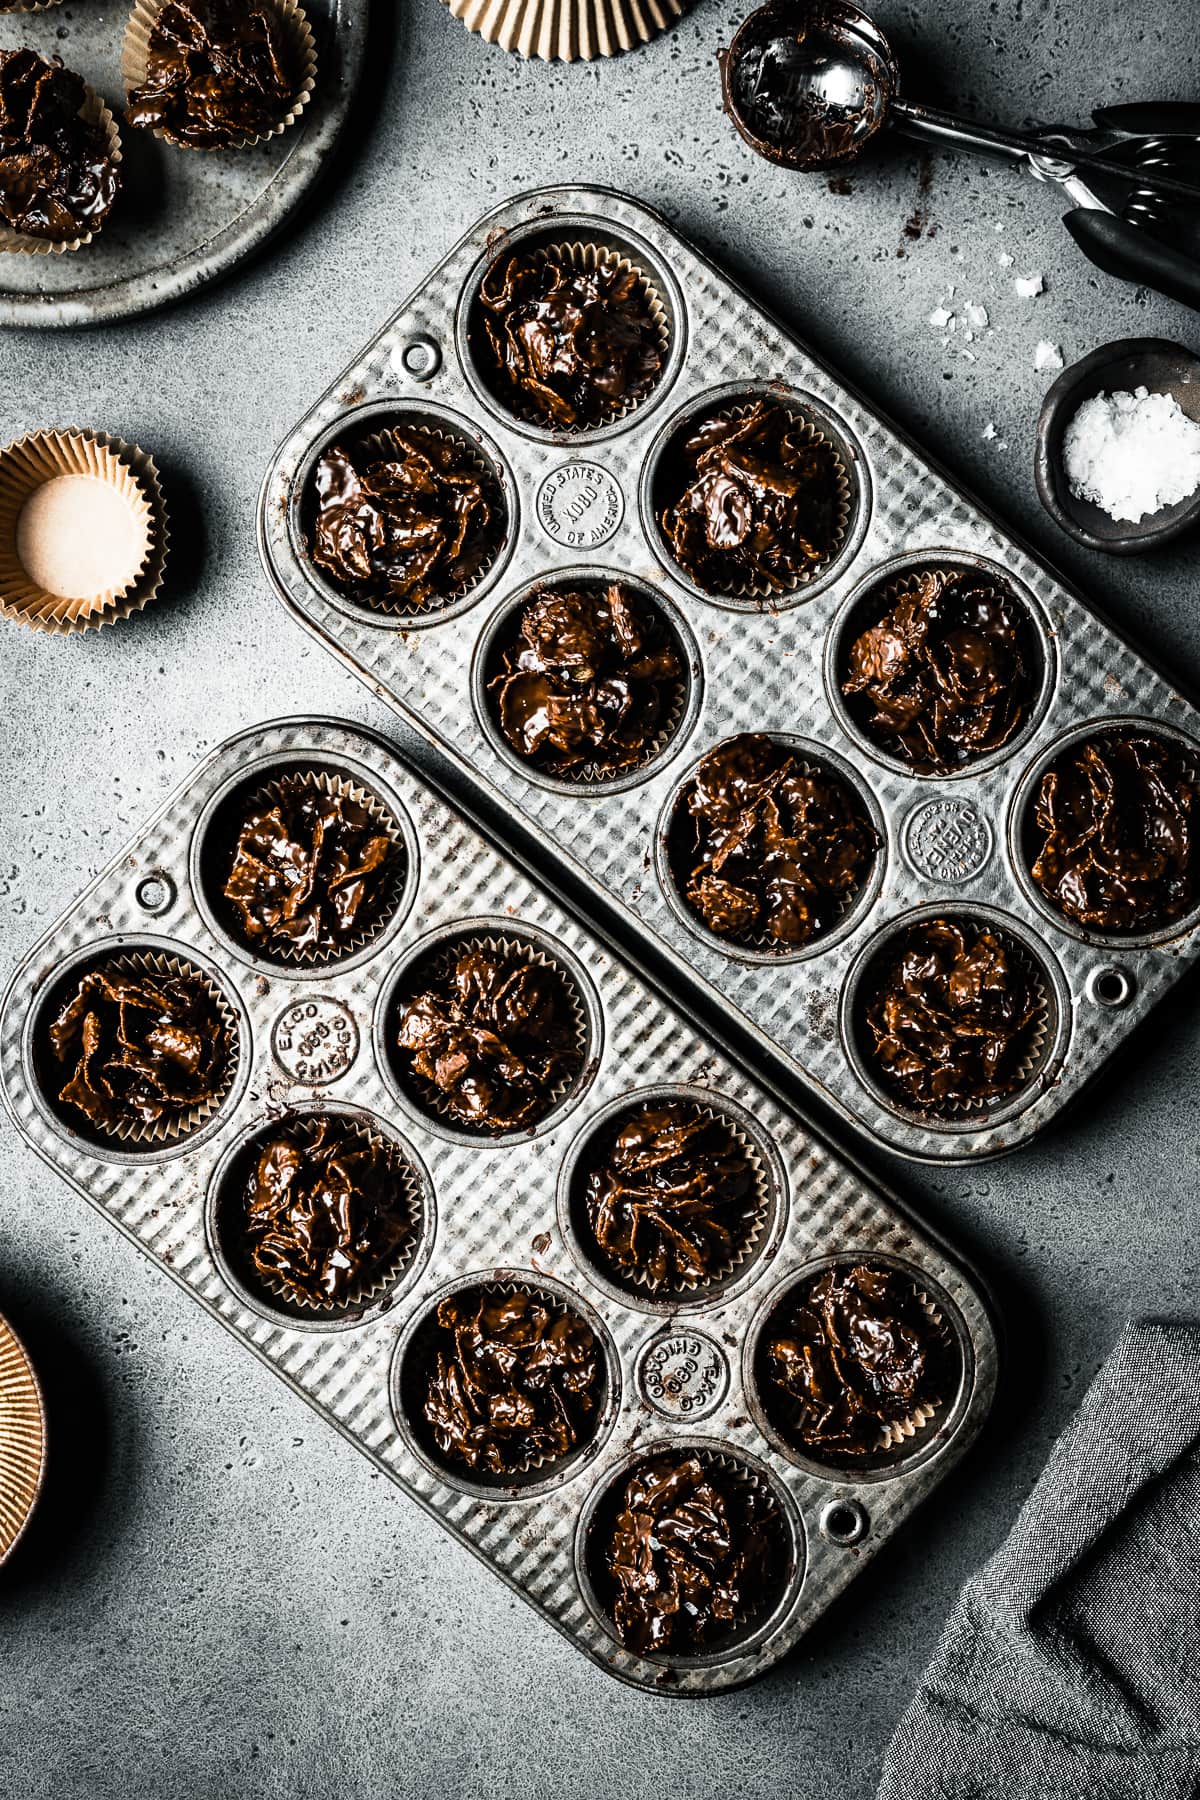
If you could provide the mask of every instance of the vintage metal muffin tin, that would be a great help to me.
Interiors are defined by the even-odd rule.
[[[565,188],[522,196],[491,212],[463,239],[291,433],[265,476],[259,538],[267,570],[289,610],[532,830],[549,853],[564,857],[777,1057],[851,1121],[894,1150],[929,1161],[966,1161],[1002,1153],[1029,1139],[1066,1105],[1197,955],[1196,916],[1150,940],[1090,940],[1043,907],[1024,871],[1023,821],[1036,775],[1064,741],[1091,723],[1146,720],[1200,752],[1200,714],[1161,675],[921,453],[652,211],[607,190]],[[721,739],[744,729],[791,734],[850,778],[879,822],[886,842],[873,883],[836,931],[793,959],[757,958],[711,937],[678,905],[664,864],[663,835],[673,796],[699,757]],[[521,767],[488,722],[480,671],[499,620],[534,584],[567,570],[630,578],[665,600],[694,646],[691,701],[669,749],[635,779],[610,787],[562,788]],[[1042,646],[1043,680],[1029,722],[1005,751],[950,779],[913,775],[861,737],[837,693],[837,656],[866,591],[916,561],[967,563],[997,570],[1026,602]],[[487,579],[447,613],[397,620],[339,599],[305,557],[299,523],[300,494],[319,449],[355,423],[401,408],[459,425],[493,458],[507,489],[514,524],[504,553]],[[844,454],[858,493],[847,540],[827,570],[772,610],[702,595],[674,566],[655,525],[651,497],[657,456],[683,414],[762,390],[790,394]],[[1049,1017],[1040,1065],[1020,1095],[994,1111],[934,1124],[899,1109],[871,1084],[854,1048],[853,989],[880,937],[923,908],[995,917],[1044,971]],[[478,278],[496,251],[529,235],[556,243],[593,239],[637,260],[666,300],[674,337],[665,372],[653,395],[617,424],[573,438],[521,426],[492,399],[476,370],[467,323]]]
[[[19,965],[0,1017],[0,1070],[6,1103],[18,1128],[43,1158],[390,1476],[602,1667],[640,1686],[682,1694],[715,1691],[750,1679],[789,1649],[963,1453],[982,1426],[996,1383],[996,1342],[982,1294],[943,1248],[702,1035],[380,741],[332,721],[279,721],[239,735],[212,753]],[[748,1377],[759,1322],[798,1273],[827,1257],[867,1253],[910,1268],[958,1335],[965,1373],[955,1403],[893,1470],[857,1476],[824,1473],[790,1454],[765,1421]],[[659,1446],[694,1445],[743,1461],[774,1492],[792,1549],[771,1616],[707,1659],[654,1662],[623,1650],[588,1597],[588,1519],[628,1460]],[[404,1347],[437,1295],[469,1276],[530,1282],[571,1303],[591,1322],[604,1347],[609,1387],[600,1428],[585,1454],[560,1472],[506,1489],[450,1478],[425,1456],[400,1399]],[[773,1189],[768,1225],[735,1280],[685,1306],[637,1300],[597,1282],[575,1249],[563,1192],[573,1152],[622,1099],[661,1089],[695,1094],[731,1114],[757,1143]],[[465,1140],[414,1108],[390,1072],[383,1022],[396,973],[438,934],[481,925],[532,939],[573,977],[584,997],[591,1043],[580,1083],[537,1130],[507,1141]],[[217,1231],[215,1195],[239,1148],[287,1108],[351,1110],[401,1145],[423,1187],[421,1242],[391,1288],[348,1318],[290,1318],[238,1279]],[[147,947],[193,962],[218,982],[238,1023],[238,1071],[226,1101],[192,1138],[144,1152],[96,1146],[56,1116],[34,1059],[39,1027],[67,969],[100,954]],[[395,816],[409,852],[405,895],[384,931],[345,962],[306,971],[261,960],[225,936],[213,907],[212,821],[224,796],[297,766],[323,768],[373,792]]]

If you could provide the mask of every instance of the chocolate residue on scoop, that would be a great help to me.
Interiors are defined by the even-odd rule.
[[[760,1610],[781,1570],[781,1525],[774,1503],[756,1483],[695,1455],[664,1454],[645,1462],[630,1475],[606,1540],[599,1547],[601,1569],[613,1588],[612,1615],[623,1645],[638,1654],[692,1654],[725,1637]]]
[[[495,559],[505,538],[506,518],[502,500],[486,476],[474,448],[452,435],[443,437],[424,427],[398,424],[366,442],[333,445],[320,456],[311,481],[315,500],[307,541],[313,561],[347,597],[365,605],[419,609],[438,605],[468,592]]]
[[[565,260],[520,251],[499,257],[484,274],[479,293],[488,358],[497,392],[519,417],[531,412],[541,423],[567,430],[598,426],[619,415],[657,381],[663,369],[662,339],[640,271],[602,257],[595,267],[578,267]]]
[[[602,1356],[590,1326],[571,1309],[551,1307],[534,1293],[467,1289],[444,1298],[437,1307],[437,1332],[431,1345],[431,1369],[420,1408],[441,1454],[453,1463],[496,1476],[513,1475],[568,1455],[587,1439],[593,1429],[603,1382]]]
[[[524,950],[480,947],[463,952],[421,992],[403,1004],[397,1044],[413,1075],[433,1090],[437,1107],[457,1122],[489,1134],[531,1127],[554,1107],[582,1063],[576,1015],[561,972],[529,958]]]
[[[72,1072],[58,1099],[75,1107],[105,1134],[130,1124],[146,1126],[173,1119],[214,1098],[224,1082],[231,1050],[217,1002],[207,983],[195,973],[136,973],[101,967],[84,975],[48,1030],[50,1045],[58,1064]]]
[[[1200,785],[1193,766],[1176,744],[1145,731],[1102,732],[1065,750],[1042,776],[1036,806],[1036,823],[1041,842],[1030,873],[1049,902],[1070,919],[1099,931],[1141,933],[1160,929],[1192,912],[1200,898],[1200,858],[1197,854],[1197,835],[1200,830]]]
[[[913,924],[878,962],[868,978],[865,1021],[870,1040],[870,1059],[886,1087],[909,1107],[937,1114],[961,1106],[1002,1099],[1020,1088],[1027,1076],[1027,1064],[1046,1016],[1041,982],[1002,933],[968,921],[940,918]]]
[[[700,422],[668,457],[663,474],[669,496],[659,516],[667,544],[680,568],[707,592],[736,595],[760,585],[782,594],[795,588],[836,552],[839,542],[839,456],[825,439],[812,439],[800,420],[783,404],[761,398],[743,412],[723,412]]]
[[[761,936],[784,948],[807,943],[832,928],[868,878],[881,841],[851,787],[825,767],[807,771],[796,754],[764,734],[740,734],[715,747],[703,758],[681,793],[671,828],[671,859],[681,891],[697,916],[714,933],[746,940]]]
[[[731,1126],[696,1105],[671,1101],[641,1106],[622,1123],[607,1153],[588,1172],[584,1198],[588,1221],[599,1252],[618,1270],[651,1290],[687,1288],[729,1267],[745,1240],[755,1215],[755,1171]]]
[[[79,115],[87,97],[83,78],[66,69],[58,57],[46,61],[28,48],[0,52],[0,221],[18,233],[53,243],[70,243],[97,230],[110,212],[120,185],[120,170],[111,155],[108,136],[98,123],[88,123]]]
[[[823,1462],[842,1465],[866,1461],[885,1452],[904,1425],[920,1426],[947,1408],[955,1396],[962,1366],[949,1328],[925,1308],[911,1279],[884,1265],[835,1265],[808,1282],[767,1331],[763,1348],[764,1371],[792,1442]]]
[[[622,583],[612,582],[604,590],[546,587],[519,609],[512,638],[501,652],[501,672],[489,683],[504,736],[517,753],[554,777],[608,779],[640,766],[656,749],[683,682],[683,664],[673,637],[654,606]]]
[[[295,59],[289,37],[274,6],[247,4],[245,0],[166,0],[149,32],[146,75],[141,85],[128,94],[126,115],[131,125],[158,130],[178,144],[197,149],[224,149],[270,134],[288,114],[300,88],[301,74],[293,65]]]
[[[365,806],[348,796],[308,783],[285,787],[256,803],[242,820],[223,894],[233,907],[246,941],[257,950],[309,955],[339,951],[369,929],[395,885],[402,850]]]
[[[306,1306],[331,1306],[354,1299],[374,1275],[383,1274],[415,1230],[409,1191],[397,1153],[348,1121],[324,1115],[310,1128],[281,1130],[264,1144],[247,1181],[243,1197],[245,1234],[252,1264],[271,1287],[282,1288],[289,1299]]]
[[[886,750],[923,773],[948,773],[1007,745],[1028,716],[1037,685],[1035,631],[1023,603],[993,577],[971,571],[930,569],[919,572],[878,621],[857,636],[850,649],[841,691],[855,703],[850,708],[867,734]]]

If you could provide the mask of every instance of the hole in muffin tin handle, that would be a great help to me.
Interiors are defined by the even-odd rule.
[[[1108,1009],[1119,1009],[1129,1004],[1136,991],[1136,984],[1132,976],[1123,968],[1111,965],[1105,965],[1092,970],[1087,977],[1085,984],[1085,993],[1088,999],[1095,1004]]]
[[[427,336],[419,335],[406,341],[399,349],[398,360],[403,371],[413,378],[424,381],[430,380],[437,372],[442,363],[442,352],[437,343]]]
[[[850,1499],[839,1499],[829,1502],[820,1513],[819,1526],[822,1536],[830,1543],[838,1547],[849,1547],[862,1541],[869,1531],[869,1518],[864,1508],[858,1501]]]
[[[139,881],[135,890],[136,901],[143,910],[152,916],[160,916],[169,911],[176,897],[175,885],[168,875],[159,870],[151,870]]]

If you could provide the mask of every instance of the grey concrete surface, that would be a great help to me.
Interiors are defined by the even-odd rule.
[[[376,1474],[27,1153],[6,1126],[0,1142],[0,1305],[26,1335],[47,1379],[55,1446],[46,1503],[25,1545],[0,1578],[0,1791],[11,1800],[204,1800],[449,1794],[632,1800],[873,1794],[881,1753],[961,1582],[1003,1535],[1061,1425],[1128,1313],[1196,1313],[1200,1041],[1188,993],[1168,1003],[1118,1067],[1040,1147],[973,1172],[887,1169],[913,1204],[975,1254],[993,1285],[1010,1334],[1006,1394],[985,1443],[793,1659],[744,1693],[685,1707],[644,1698],[605,1680]],[[264,585],[251,536],[255,491],[274,442],[433,259],[485,208],[512,190],[570,176],[609,182],[656,204],[716,252],[1196,689],[1200,684],[1194,546],[1125,565],[1071,549],[1038,510],[1031,473],[1032,424],[1047,380],[1032,365],[1040,338],[1074,355],[1131,332],[1200,338],[1193,314],[1093,274],[1064,238],[1055,195],[1007,170],[945,157],[925,166],[898,142],[842,191],[772,171],[745,153],[720,116],[712,57],[734,22],[717,0],[702,0],[674,33],[622,62],[569,69],[523,66],[469,37],[435,0],[381,1],[374,76],[352,149],[322,205],[264,260],[217,290],[161,317],[91,335],[0,337],[0,439],[37,425],[85,422],[148,445],[165,466],[176,527],[169,594],[152,612],[101,636],[61,643],[4,627],[0,647],[0,966],[4,971],[205,748],[253,720],[291,711],[329,711],[401,735],[383,708],[283,617]],[[886,0],[878,12],[911,57],[916,89],[999,117],[1073,120],[1104,99],[1195,97],[1200,69],[1190,8],[1155,0],[1133,10],[1115,0],[951,0],[935,9]],[[951,286],[991,315],[968,360],[926,323]],[[1011,278],[1042,270],[1046,294],[1021,301]]]

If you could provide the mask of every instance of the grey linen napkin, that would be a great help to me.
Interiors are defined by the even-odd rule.
[[[1190,1800],[1200,1796],[1200,1327],[1150,1322],[1127,1327],[1052,1454],[1003,1547],[963,1589],[922,1683],[885,1757],[878,1800]]]

